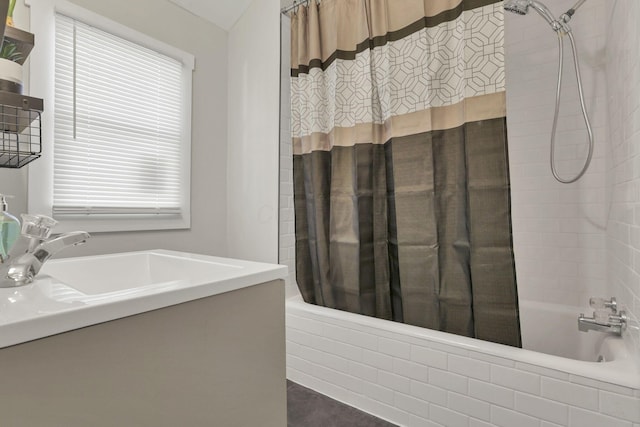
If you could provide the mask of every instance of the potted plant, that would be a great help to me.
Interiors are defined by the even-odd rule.
[[[13,27],[14,26],[13,19],[13,15],[16,3],[16,0],[10,0],[8,10],[6,21],[6,25]]]
[[[19,49],[19,45],[12,40],[5,37],[0,48],[0,90],[3,90],[22,94],[22,64],[25,58]],[[7,26],[13,27],[13,14],[17,0],[10,0],[8,8],[6,22]]]

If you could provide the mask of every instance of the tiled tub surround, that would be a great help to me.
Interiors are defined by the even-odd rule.
[[[607,12],[603,18],[607,24],[606,61],[605,71],[607,92],[609,153],[607,160],[607,190],[609,210],[606,233],[607,257],[607,283],[610,288],[609,294],[614,295],[625,304],[630,321],[625,337],[635,349],[637,365],[640,370],[640,53],[640,2],[629,0],[614,0],[607,3]]]
[[[496,344],[305,304],[298,298],[289,298],[287,302],[287,378],[353,406],[403,426],[526,427],[640,427],[640,395],[638,375],[630,359],[606,363],[584,362]]]

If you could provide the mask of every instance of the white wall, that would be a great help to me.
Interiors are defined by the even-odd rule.
[[[603,17],[605,2],[586,2],[578,11],[570,23],[578,45],[586,103],[595,135],[595,151],[591,165],[586,175],[576,183],[567,185],[556,182],[551,173],[549,164],[550,138],[554,109],[557,73],[557,36],[545,21],[532,10],[526,17],[505,12],[505,36],[507,95],[507,115],[511,182],[513,234],[519,298],[523,299],[587,307],[589,296],[607,296],[605,284],[605,232],[607,211],[605,201],[605,156],[607,145],[603,49],[605,32]],[[567,39],[565,51],[565,74],[557,140],[557,162],[560,175],[566,178],[580,170],[586,154],[587,135],[579,106],[570,48]],[[558,0],[547,4],[557,16],[574,4],[574,0]]]
[[[280,144],[280,207],[279,236],[280,242],[279,263],[287,265],[289,269],[289,275],[286,280],[286,297],[299,294],[295,276],[295,220],[293,190],[293,159],[291,135],[290,64],[290,56],[286,47],[290,46],[291,32],[291,20],[284,14],[281,19],[281,35],[283,48],[281,59],[281,95]]]
[[[0,194],[12,195],[13,199],[8,199],[9,211],[19,217],[18,214],[27,211],[27,196],[28,174],[27,176],[28,167],[24,167],[19,169],[0,168]],[[23,0],[16,3],[14,11],[14,23],[17,28],[29,29],[29,11],[24,5]],[[24,80],[24,92],[28,94],[28,70],[29,62],[25,63]]]
[[[638,320],[640,316],[640,26],[640,3],[632,0],[615,0],[607,3],[607,13],[600,17],[607,23],[606,75],[609,128],[610,154],[607,166],[607,192],[609,196],[610,210],[607,225],[607,276],[610,294],[615,295],[625,305],[630,318],[630,325],[625,335],[636,352],[636,358],[640,369],[640,328]]]
[[[228,219],[227,230],[228,256],[267,262],[277,262],[278,240],[279,114],[279,95],[280,43],[279,0],[254,0],[229,33],[228,80],[228,139],[227,172],[228,188],[227,205]]]
[[[192,193],[191,198],[192,226],[189,230],[94,234],[91,240],[85,245],[65,251],[59,256],[74,256],[156,248],[162,248],[226,256],[226,208],[224,202],[226,198],[227,94],[227,33],[216,26],[187,12],[166,0],[138,0],[134,2],[123,0],[71,0],[75,3],[150,36],[193,54],[196,58],[196,67],[193,78],[192,143]],[[0,191],[18,196],[10,209],[15,215],[26,211],[27,181],[26,167],[19,170],[0,170]],[[19,16],[28,16],[28,10],[20,0],[15,13]],[[16,20],[18,27],[27,29],[28,18]],[[43,141],[43,155],[46,156],[51,141]],[[38,46],[37,29],[32,29],[36,34],[36,47]],[[49,120],[45,113],[42,120]],[[38,97],[36,93],[30,95]]]

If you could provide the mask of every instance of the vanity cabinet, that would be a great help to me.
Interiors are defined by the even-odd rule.
[[[284,287],[281,279],[267,282],[78,329],[0,349],[0,424],[4,427],[178,427],[223,427],[286,427],[286,403],[284,309]]]

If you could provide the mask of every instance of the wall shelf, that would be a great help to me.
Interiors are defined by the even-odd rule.
[[[41,156],[41,113],[43,109],[43,100],[0,90],[0,168],[20,168]]]
[[[20,168],[41,156],[41,115],[44,105],[43,100],[10,91],[0,90],[0,168]],[[15,44],[16,48],[23,55],[15,62],[22,66],[28,57],[34,45],[34,34],[6,25],[6,17],[10,0],[0,0],[0,32],[2,36],[0,46],[4,46],[5,41]]]
[[[23,65],[34,46],[35,37],[32,33],[13,27],[6,26],[5,29],[3,43],[5,40],[11,42],[15,44],[18,51],[22,53],[22,56],[19,60],[15,61],[21,65]]]

